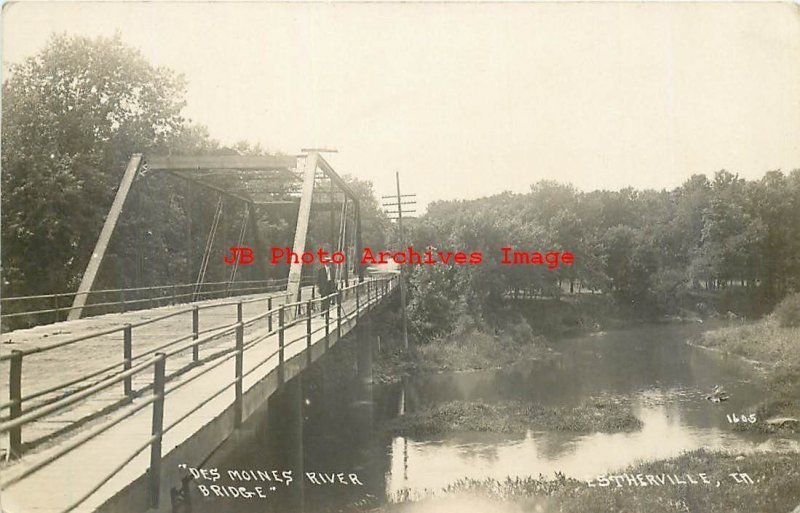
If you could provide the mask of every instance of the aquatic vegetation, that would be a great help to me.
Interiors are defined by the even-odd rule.
[[[602,397],[589,399],[577,407],[545,406],[540,404],[515,401],[506,401],[495,403],[452,401],[431,406],[395,419],[387,424],[386,429],[394,434],[412,436],[426,436],[449,432],[468,431],[511,433],[524,433],[529,430],[550,430],[570,432],[619,432],[639,430],[643,423],[632,413],[630,404],[627,400]]]

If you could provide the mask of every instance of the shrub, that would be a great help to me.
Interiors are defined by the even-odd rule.
[[[774,310],[774,315],[781,327],[800,327],[800,292],[785,297]]]

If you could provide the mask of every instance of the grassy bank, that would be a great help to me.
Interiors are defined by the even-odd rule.
[[[700,342],[705,346],[719,349],[723,351],[774,366],[779,370],[788,369],[800,369],[800,327],[787,327],[781,326],[777,319],[771,316],[754,323],[729,326],[706,332]]]
[[[558,475],[554,478],[538,478],[461,480],[436,493],[437,498],[424,498],[414,502],[405,500],[408,494],[397,494],[398,502],[381,508],[385,512],[422,512],[456,511],[447,504],[470,504],[465,498],[475,497],[478,507],[458,510],[471,513],[495,511],[504,512],[539,511],[543,513],[607,513],[612,512],[645,513],[791,513],[800,503],[800,462],[796,454],[762,453],[738,455],[700,449],[670,459],[631,466],[609,476],[631,476],[634,481],[639,474],[646,483],[648,474],[659,485],[634,486],[624,477],[620,478],[621,487],[612,480],[610,486],[600,487],[596,479],[591,483]],[[688,484],[672,484],[665,475],[676,476]],[[685,474],[690,475],[698,484],[691,484]],[[741,473],[746,473],[753,483],[742,478]],[[710,483],[703,483],[700,474],[704,475]],[[659,477],[666,483],[661,486]]]
[[[800,432],[800,326],[785,326],[776,315],[772,315],[756,323],[730,326],[704,333],[698,342],[702,346],[760,362],[768,381],[768,396],[761,404],[754,405],[758,422],[749,428],[769,433],[782,432]]]
[[[396,418],[387,425],[387,430],[397,435],[414,436],[434,435],[443,433],[470,431],[512,433],[524,433],[529,430],[567,431],[572,432],[618,432],[639,430],[643,423],[632,413],[630,402],[623,399],[605,397],[588,399],[582,404],[573,408],[561,407],[549,407],[538,404],[514,401],[507,401],[489,404],[480,402],[453,401],[436,405]]]

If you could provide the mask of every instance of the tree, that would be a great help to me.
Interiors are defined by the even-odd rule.
[[[187,123],[180,113],[184,105],[184,80],[172,71],[150,65],[138,51],[123,44],[119,36],[93,39],[79,36],[55,35],[41,52],[19,64],[11,66],[9,77],[3,84],[2,125],[2,237],[4,278],[8,293],[21,294],[70,289],[76,286],[117,188],[126,162],[134,151],[165,151],[173,140],[182,138]]]

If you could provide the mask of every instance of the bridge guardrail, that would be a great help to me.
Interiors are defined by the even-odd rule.
[[[93,290],[85,292],[71,292],[51,294],[4,297],[0,298],[1,313],[0,318],[6,325],[7,331],[66,320],[70,312],[77,307],[72,307],[72,302],[77,295],[87,295],[91,299],[83,307],[85,317],[113,313],[122,313],[134,310],[186,303],[229,296],[261,293],[285,289],[287,279],[269,279],[267,280],[247,280],[232,282],[213,282],[205,283],[198,289],[197,284],[178,284],[157,286]],[[306,279],[304,285],[311,283]]]
[[[312,336],[325,329],[325,351],[328,347],[332,323],[331,310],[336,309],[336,330],[340,337],[342,322],[349,322],[376,304],[395,289],[398,277],[371,279],[348,286],[324,298],[313,295],[310,299],[273,306],[272,297],[268,298],[267,311],[245,320],[242,315],[242,305],[262,298],[229,302],[237,305],[237,320],[201,338],[194,322],[192,334],[176,338],[149,351],[147,355],[140,355],[138,359],[149,357],[134,365],[127,346],[123,370],[81,390],[32,408],[22,410],[23,401],[43,392],[21,396],[22,359],[25,351],[16,351],[7,359],[11,359],[10,400],[0,406],[10,410],[10,415],[0,421],[0,434],[8,433],[11,450],[22,451],[22,427],[73,405],[121,383],[126,397],[132,394],[131,379],[152,367],[153,377],[151,384],[139,391],[152,390],[151,396],[107,422],[70,440],[53,454],[41,459],[21,472],[0,482],[0,486],[6,488],[32,474],[152,404],[153,408],[152,436],[103,479],[61,512],[68,513],[80,505],[149,446],[151,450],[149,471],[151,506],[156,508],[160,492],[161,441],[164,435],[212,400],[235,386],[234,411],[234,428],[242,424],[243,379],[274,358],[278,357],[278,382],[283,385],[285,376],[285,349],[305,339],[308,363],[311,359]],[[164,402],[170,394],[226,363],[235,357],[235,377],[197,405],[164,428],[163,422]],[[183,372],[179,370],[170,375],[166,374],[166,362],[169,357],[191,350],[195,356],[200,346],[230,333],[235,333],[235,346],[219,351],[201,371],[167,389],[165,385]],[[243,372],[244,355],[246,350],[273,336],[278,338],[278,348],[247,371]],[[244,338],[245,328],[265,319],[269,320],[267,331],[245,343]],[[301,323],[305,323],[305,333],[287,342],[285,338],[286,330]],[[85,336],[55,344],[51,348],[27,352],[35,354],[90,338]],[[324,319],[324,324],[312,330],[314,318]],[[125,325],[126,341],[130,340],[131,325]],[[346,305],[354,296],[356,301],[349,313]],[[141,325],[156,322],[150,319],[137,324]],[[197,312],[199,307],[181,310]],[[277,328],[271,320],[277,315]],[[167,352],[162,350],[183,343]]]
[[[200,311],[253,302],[262,301],[261,297],[255,298],[234,300],[206,305],[194,305],[153,318],[109,329],[94,332],[54,343],[22,350],[13,350],[8,354],[0,355],[0,362],[10,360],[9,378],[10,382],[8,401],[0,402],[0,411],[10,409],[8,417],[0,415],[0,421],[19,416],[22,404],[61,391],[67,387],[78,385],[82,382],[112,371],[122,365],[122,370],[127,370],[133,362],[191,338],[197,340],[202,334],[212,333],[210,341],[228,334],[235,323],[199,330]],[[123,356],[121,360],[73,379],[21,396],[22,358],[26,356],[43,353],[92,339],[122,332],[123,342]],[[163,344],[133,356],[133,328],[144,326],[192,312],[192,333],[171,340]],[[27,411],[45,406],[65,396],[61,394],[50,399],[46,399],[28,406]],[[131,397],[135,395],[129,377],[124,386],[126,396]],[[199,362],[199,343],[194,343],[192,365]],[[16,438],[12,436],[10,448],[13,453],[21,453],[21,446],[16,443]],[[268,297],[268,309],[272,308],[273,299],[286,296],[282,294]],[[88,385],[84,385],[76,390],[65,394],[79,392]],[[316,295],[312,288],[312,296]]]

